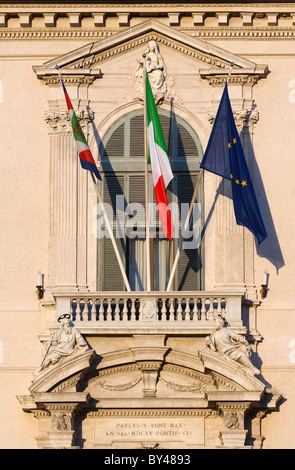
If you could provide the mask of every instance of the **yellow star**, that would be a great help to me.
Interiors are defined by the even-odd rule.
[[[246,181],[242,181],[241,185],[243,186],[243,187],[247,185],[247,182]]]
[[[233,174],[230,175],[231,179],[233,179]]]
[[[236,184],[240,184],[239,180],[237,178],[235,181]]]
[[[237,139],[235,137],[233,140],[234,145],[235,144],[237,143]]]
[[[231,143],[228,143],[228,148],[231,148]]]

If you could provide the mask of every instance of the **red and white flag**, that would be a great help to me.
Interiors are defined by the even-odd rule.
[[[146,74],[146,98],[147,120],[147,128],[149,151],[149,163],[151,164],[153,180],[159,216],[165,235],[170,239],[172,238],[173,228],[172,220],[166,193],[166,189],[173,176],[171,169],[166,145],[158,114],[150,84],[147,72]]]

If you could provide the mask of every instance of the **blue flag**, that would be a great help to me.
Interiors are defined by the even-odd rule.
[[[238,132],[235,124],[228,93],[228,88],[226,83],[216,117],[206,150],[201,163],[201,168],[214,173],[231,181],[233,201],[236,220],[237,224],[248,228],[256,237],[260,244],[267,236],[266,232],[254,190]]]

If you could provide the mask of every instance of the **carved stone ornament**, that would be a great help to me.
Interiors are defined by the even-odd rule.
[[[137,68],[135,73],[136,81],[136,89],[140,98],[143,99],[144,90],[143,83],[143,71],[145,66],[156,104],[168,98],[172,94],[171,87],[174,81],[172,77],[168,76],[166,66],[163,58],[160,52],[159,46],[156,40],[152,39],[148,43],[148,48],[138,60]]]
[[[243,130],[244,131],[247,129],[251,129],[259,120],[259,112],[257,111],[243,109],[241,110],[237,110],[233,112],[233,114],[236,126],[239,132]],[[208,112],[208,120],[212,126],[214,124],[216,116],[217,113]]]
[[[72,135],[72,127],[71,122],[68,111],[46,111],[44,115],[45,122],[46,122],[49,128],[49,133],[52,134],[60,133],[61,134],[68,134]],[[84,132],[87,133],[88,131],[88,127],[89,123],[93,121],[94,117],[94,112],[87,110],[79,110],[75,112],[75,113],[80,124]]]
[[[73,355],[79,351],[86,351],[90,349],[86,341],[82,336],[78,329],[70,325],[70,314],[63,314],[58,318],[58,322],[61,324],[61,328],[56,332],[52,333],[50,340],[45,345],[43,351],[43,357],[39,368],[34,373],[35,376],[39,374],[49,367],[55,366],[57,364],[68,357]]]
[[[229,328],[226,325],[223,318],[219,317],[216,321],[216,328],[211,335],[206,337],[206,347],[215,353],[225,355],[223,356],[243,366],[253,373],[259,375],[260,371],[252,363],[249,358],[251,347],[245,338],[241,335],[239,335]]]

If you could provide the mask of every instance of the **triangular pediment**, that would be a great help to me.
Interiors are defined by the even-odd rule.
[[[121,56],[133,50],[140,49],[144,46],[151,40],[156,40],[160,45],[164,45],[171,48],[181,54],[185,54],[200,63],[199,71],[202,78],[207,78],[210,73],[227,76],[231,62],[234,62],[235,66],[233,74],[238,74],[255,75],[259,78],[265,75],[267,71],[267,66],[263,65],[258,65],[253,62],[234,54],[211,43],[193,37],[185,33],[163,24],[155,20],[147,21],[106,38],[93,42],[46,62],[41,66],[34,67],[34,71],[41,80],[53,75],[57,75],[56,64],[60,67],[65,75],[70,74],[99,77],[101,68],[105,62],[119,55]]]

